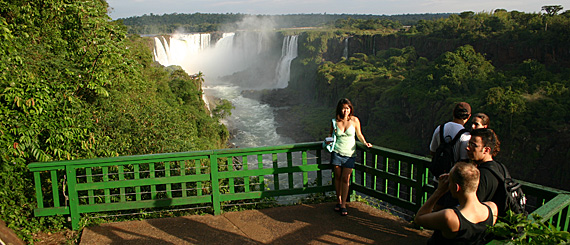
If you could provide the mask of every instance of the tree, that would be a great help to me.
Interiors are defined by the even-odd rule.
[[[220,102],[212,111],[213,117],[219,120],[227,117],[231,115],[231,110],[235,108],[231,103],[230,101],[224,99],[220,101]]]
[[[461,12],[459,16],[463,19],[471,18],[474,14],[474,12],[472,11],[463,11],[465,12]]]
[[[545,11],[548,16],[553,16],[557,14],[557,13],[563,9],[564,8],[560,5],[544,5],[546,6],[542,6],[542,11]]]

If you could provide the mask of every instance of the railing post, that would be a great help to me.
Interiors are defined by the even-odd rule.
[[[76,190],[76,169],[72,166],[66,165],[65,170],[66,168],[67,182],[67,188],[69,199],[69,208],[70,212],[72,229],[75,230],[79,230],[80,214],[78,208],[79,205],[78,194]]]
[[[35,190],[37,203],[37,207],[40,208],[44,208],[43,199],[43,195],[41,183],[41,178],[40,173],[39,171],[35,171],[33,172],[34,178]]]
[[[417,165],[417,172],[415,181],[417,183],[415,195],[416,195],[416,201],[415,205],[416,207],[416,211],[419,210],[424,203],[424,195],[425,195],[424,191],[426,183],[425,178],[426,180],[426,175],[427,175],[425,166],[422,162],[418,161]]]
[[[210,174],[212,190],[212,203],[214,211],[214,215],[218,215],[221,214],[220,191],[218,175],[218,171],[217,156],[214,152],[210,156]]]

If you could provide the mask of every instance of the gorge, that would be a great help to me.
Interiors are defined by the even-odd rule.
[[[162,36],[154,37],[155,46],[154,53],[155,60],[164,66],[177,65],[181,67],[189,74],[201,72],[205,75],[205,81],[203,86],[206,104],[211,97],[229,100],[235,107],[231,115],[223,121],[234,133],[233,138],[229,141],[238,147],[249,147],[273,145],[292,143],[291,139],[278,135],[275,131],[275,122],[272,108],[253,99],[246,98],[241,95],[241,90],[285,88],[289,82],[290,66],[291,62],[297,55],[297,36],[284,36],[280,56],[275,51],[273,40],[277,38],[275,33],[253,32],[240,32],[236,33],[222,33],[218,39],[212,39],[212,34],[174,34],[170,36]]]
[[[290,124],[282,132],[301,135],[300,141],[313,141],[321,139],[327,132],[327,125],[318,124],[327,119],[337,100],[342,97],[352,98],[363,127],[363,132],[374,144],[421,155],[427,155],[427,143],[436,124],[449,120],[449,105],[464,100],[472,103],[474,110],[488,113],[493,119],[493,128],[499,133],[503,146],[499,159],[508,166],[519,163],[518,167],[512,167],[513,174],[524,180],[570,189],[563,175],[557,173],[556,183],[546,183],[543,177],[554,164],[561,174],[569,167],[567,163],[568,151],[563,148],[569,144],[565,137],[554,137],[567,134],[562,106],[552,116],[542,114],[540,109],[552,100],[561,101],[566,91],[563,68],[568,62],[568,48],[560,43],[547,45],[538,38],[511,42],[501,39],[444,39],[427,35],[350,35],[345,33],[321,31],[270,31],[263,35],[236,32],[232,34],[211,34],[210,46],[220,46],[232,36],[233,47],[247,47],[248,53],[243,53],[242,49],[227,50],[215,67],[226,72],[213,73],[202,67],[205,77],[204,92],[213,94],[214,87],[220,85],[232,87],[240,91],[270,89],[261,93],[261,105],[268,106],[268,111],[280,117],[279,121]],[[260,119],[254,122],[264,121],[272,129],[270,133],[262,133],[267,140],[267,146],[296,140],[290,138],[283,141],[272,137],[274,128],[279,127],[274,118],[268,120]],[[277,65],[290,62],[287,85],[276,80],[281,69]],[[286,58],[287,41],[297,40],[297,56],[293,59]],[[545,120],[556,121],[556,126],[541,126]],[[241,69],[228,69],[222,64],[233,64]],[[559,91],[555,93],[541,95],[542,91]],[[297,111],[283,109],[284,105]],[[233,124],[240,118],[231,118]],[[200,63],[208,63],[208,57]],[[236,108],[234,117],[240,114]],[[531,119],[524,114],[535,115]],[[254,36],[266,38],[257,40]]]

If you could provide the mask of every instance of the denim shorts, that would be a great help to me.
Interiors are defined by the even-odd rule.
[[[340,155],[337,153],[333,151],[331,154],[331,164],[334,165],[343,167],[348,168],[354,168],[355,164],[355,157],[348,157]]]

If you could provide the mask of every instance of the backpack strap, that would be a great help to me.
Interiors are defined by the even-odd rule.
[[[334,117],[332,120],[332,123],[334,131],[338,130],[337,129],[337,125],[336,120]]]
[[[440,138],[440,145],[441,145],[446,143],[444,137],[444,125],[447,123],[444,123],[440,125],[440,133],[439,131]]]
[[[467,132],[467,129],[464,128],[460,130],[455,136],[450,143],[450,144],[454,145],[465,132]]]
[[[444,125],[447,123],[444,123],[440,125],[440,133],[439,131],[440,139],[440,146],[442,146],[446,144],[449,144],[452,148],[455,156],[455,153],[460,151],[458,150],[455,149],[456,143],[465,132],[468,132],[468,130],[464,128],[459,131],[458,132],[452,139],[449,143],[445,142],[444,135]],[[461,159],[461,154],[459,153],[457,153],[459,155],[459,159],[455,159],[455,157],[454,156],[454,161],[466,161],[469,159]]]
[[[461,135],[468,131],[468,130],[464,128],[459,131],[458,132],[452,139],[449,143],[450,145],[454,145],[459,139]],[[440,125],[440,133],[439,131],[440,139],[440,144],[442,144],[446,143],[444,137],[444,125],[447,123],[444,123]]]
[[[502,167],[503,173],[502,175],[500,174],[490,166],[486,166],[486,165],[481,166],[481,168],[484,168],[490,171],[496,178],[502,182],[505,182],[505,179],[508,178],[506,169],[504,165],[498,162],[494,161],[501,169]]]

